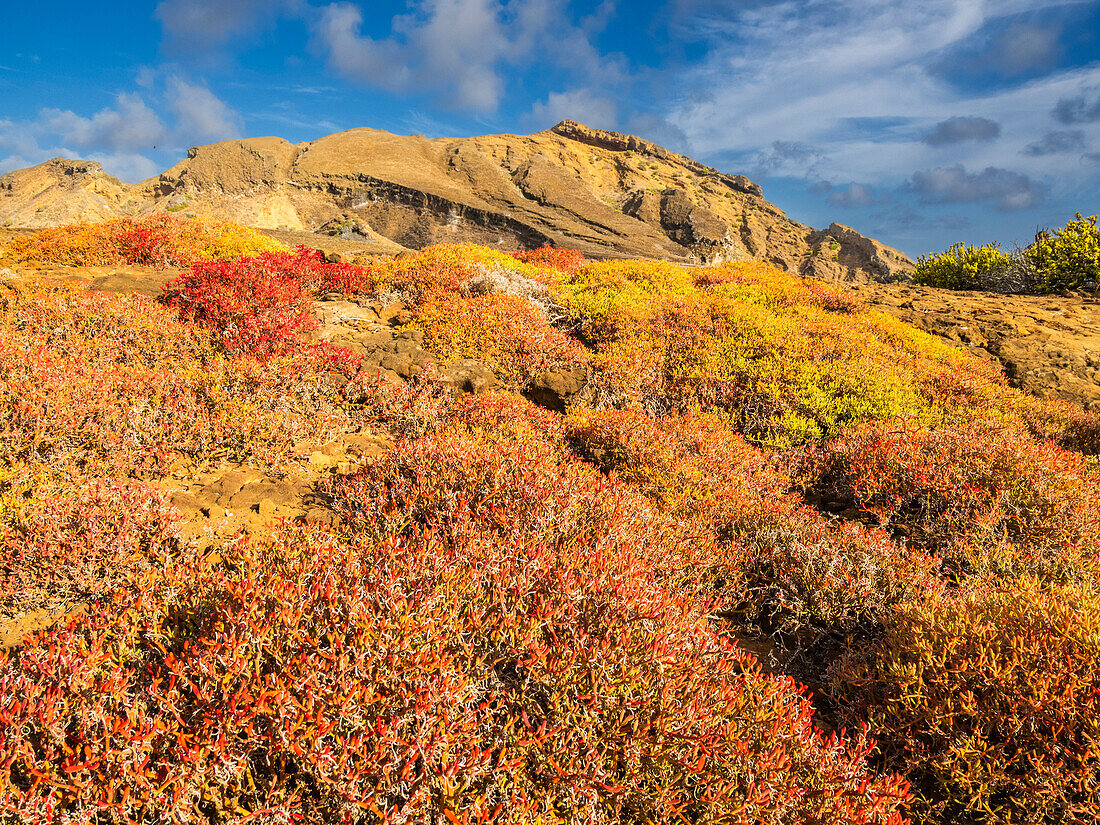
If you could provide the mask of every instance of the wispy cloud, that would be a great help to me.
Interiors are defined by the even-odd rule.
[[[680,93],[670,106],[669,120],[683,131],[701,158],[726,170],[769,178],[763,185],[798,219],[823,227],[842,209],[857,213],[849,219],[865,230],[890,229],[884,240],[915,252],[940,244],[967,226],[1008,242],[1079,208],[1100,186],[1100,107],[1100,60],[1066,59],[1067,44],[1077,37],[1071,21],[1100,13],[1098,0],[997,0],[928,0],[902,4],[889,0],[675,0],[664,22],[689,54],[677,71]]]
[[[242,136],[243,123],[239,115],[204,85],[188,82],[177,76],[172,76],[167,80],[168,103],[175,116],[176,132],[189,143],[197,143],[223,140]]]
[[[816,169],[826,156],[818,147],[797,141],[774,140],[768,147],[757,154],[754,160],[755,172],[764,175],[775,173],[809,177],[814,175]]]
[[[593,33],[605,24],[611,4],[602,2],[590,16],[576,20],[571,14],[567,0],[526,0],[522,3],[499,0],[425,0],[411,5],[410,13],[394,17],[388,37],[376,38],[363,33],[364,12],[358,4],[347,2],[332,3],[319,9],[312,24],[315,48],[324,55],[332,69],[347,79],[392,92],[433,95],[445,108],[484,113],[496,112],[505,94],[510,67],[537,65],[552,66],[576,76],[598,77],[602,86],[612,83],[624,72],[623,60],[603,55],[592,45]]]
[[[943,54],[975,38],[993,21],[1066,4],[1043,0],[1002,0],[996,4],[957,0],[930,0],[902,5],[890,0],[805,0],[757,4],[728,0],[682,0],[681,15],[673,27],[683,38],[707,43],[707,58],[680,72],[684,92],[671,117],[703,154],[716,155],[737,146],[742,154],[755,150],[767,154],[775,140],[812,145],[822,152],[813,172],[830,179],[855,179],[896,186],[914,170],[936,165],[940,146],[952,145],[960,162],[1006,167],[1017,162],[1026,175],[1058,171],[1053,163],[1039,156],[1022,158],[1019,151],[1051,128],[1035,113],[1050,111],[1050,101],[1065,98],[1059,109],[1072,121],[1100,116],[1095,97],[1081,92],[1089,84],[1100,86],[1100,64],[1054,73],[993,89],[963,89],[929,69]],[[854,122],[901,124],[853,137],[848,125]],[[1000,138],[993,148],[989,144],[1000,126]]]

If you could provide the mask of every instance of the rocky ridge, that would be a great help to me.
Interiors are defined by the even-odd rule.
[[[458,139],[400,136],[369,128],[354,129],[296,145],[277,137],[251,138],[192,148],[185,159],[156,177],[131,186],[106,175],[97,163],[57,159],[0,177],[0,225],[34,227],[128,215],[164,213],[218,217],[266,229],[327,234],[368,244],[381,254],[443,242],[471,241],[507,249],[551,245],[578,249],[591,257],[648,257],[693,264],[757,258],[802,275],[852,282],[904,280],[913,265],[903,254],[837,223],[820,231],[794,221],[765,199],[760,187],[743,176],[726,174],[639,137],[590,128],[574,121],[564,121],[549,130],[526,136],[492,135]]]

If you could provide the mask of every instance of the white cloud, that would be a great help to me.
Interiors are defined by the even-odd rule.
[[[535,104],[526,119],[532,129],[546,129],[565,119],[573,119],[595,128],[612,129],[618,124],[618,106],[616,100],[589,89],[578,89],[566,92],[551,92],[546,99]]]
[[[592,35],[606,23],[611,3],[601,3],[591,15],[574,23],[567,0],[419,0],[410,4],[411,12],[393,18],[390,36],[375,39],[362,33],[363,13],[358,5],[348,2],[332,3],[321,8],[313,24],[314,43],[333,69],[351,80],[393,92],[434,94],[445,107],[487,113],[496,111],[505,95],[508,67],[538,64],[563,68],[577,76],[598,77],[603,88],[621,81],[626,72],[623,59],[602,56],[592,43]]]
[[[841,188],[830,192],[827,198],[828,203],[832,206],[840,208],[852,208],[870,206],[876,203],[872,188],[866,185],[853,182]]]
[[[1100,88],[1089,88],[1076,95],[1059,99],[1053,111],[1055,119],[1066,125],[1100,121]]]
[[[966,91],[928,68],[947,51],[974,37],[992,22],[1014,15],[1068,4],[1049,0],[931,0],[903,5],[890,0],[810,0],[758,3],[735,0],[682,0],[677,25],[693,39],[704,37],[709,45],[707,58],[681,73],[683,97],[673,104],[670,120],[682,129],[700,154],[754,157],[787,173],[837,180],[861,180],[889,188],[902,184],[913,171],[943,165],[943,151],[920,141],[939,124],[952,118],[982,118],[1001,125],[1001,138],[994,143],[973,140],[951,146],[951,161],[978,168],[1014,168],[1024,175],[1068,181],[1080,173],[1052,155],[1021,155],[1021,150],[1051,129],[1051,102],[1067,98],[1067,118],[1081,123],[1091,112],[1091,97],[1078,98],[1090,86],[1100,84],[1100,64],[1057,73],[1004,89]],[[814,147],[822,156],[798,172],[794,163],[776,167],[775,141]],[[898,125],[855,137],[844,126],[853,119],[886,119]],[[1099,142],[1095,134],[1086,136],[1092,146]]]
[[[979,172],[969,174],[961,164],[949,167],[942,167],[914,173],[910,186],[920,197],[921,203],[936,204],[970,203],[990,201],[998,211],[1016,211],[1031,208],[1044,200],[1047,193],[1047,188],[1022,174],[1001,168],[987,167]]]
[[[643,112],[632,116],[625,126],[630,132],[661,145],[673,151],[688,155],[692,155],[693,149],[685,133],[678,127],[671,123],[662,115],[651,112]]]
[[[137,182],[152,177],[162,171],[160,167],[154,161],[143,155],[136,153],[93,153],[86,159],[99,162],[106,172],[126,182]]]
[[[413,82],[412,73],[409,66],[402,64],[401,45],[392,41],[377,41],[361,35],[362,13],[358,8],[348,3],[331,4],[323,9],[319,22],[315,24],[314,33],[327,50],[330,65],[343,75],[391,91],[407,89]]]
[[[1001,135],[1001,128],[1000,124],[987,118],[969,116],[969,117],[955,116],[936,124],[935,128],[923,137],[923,142],[929,145],[938,146],[950,145],[970,141],[987,141],[995,139]]]
[[[79,158],[100,162],[108,173],[131,182],[147,178],[157,171],[157,165],[139,150],[148,150],[167,135],[168,128],[158,115],[136,94],[124,93],[117,96],[117,106],[103,109],[89,116],[83,116],[68,110],[42,109],[36,118],[26,121],[0,120],[0,174],[34,165],[55,157]]]
[[[282,16],[300,14],[306,6],[304,0],[184,0],[163,0],[157,6],[154,15],[161,23],[168,52],[179,55],[193,57],[206,55],[221,48],[231,40],[263,32]]]
[[[804,177],[816,177],[816,170],[825,157],[822,151],[815,146],[797,141],[773,140],[767,149],[758,153],[754,161],[755,169],[762,174],[777,174]]]
[[[35,162],[18,155],[11,155],[6,157],[0,157],[0,175],[23,168],[34,165]]]
[[[23,151],[4,156],[0,153],[0,174],[36,165],[56,157],[78,158],[95,161],[101,164],[106,172],[128,182],[136,182],[152,176],[160,171],[160,167],[152,160],[144,155],[134,152],[79,152],[74,147],[48,143],[40,145],[32,140],[29,146],[24,144]],[[0,120],[0,149],[8,148],[5,139],[5,124]]]
[[[104,108],[90,117],[83,117],[71,111],[48,108],[41,110],[36,131],[57,136],[61,142],[81,149],[94,148],[104,148],[119,151],[151,148],[164,136],[167,130],[163,122],[138,94],[131,93],[118,94],[116,108]]]
[[[236,138],[242,134],[243,126],[240,116],[223,101],[204,86],[189,83],[174,75],[167,80],[167,102],[175,117],[175,130],[180,139],[190,144]]]
[[[155,70],[147,66],[142,66],[138,68],[135,77],[135,83],[142,88],[151,89],[156,80],[157,75]]]
[[[1061,30],[1059,26],[1044,26],[1021,22],[1014,24],[994,38],[989,56],[1001,72],[1007,74],[1020,73],[1032,69],[1048,68],[1054,64],[1059,54]]]
[[[138,76],[144,89],[140,92],[124,92],[117,95],[115,105],[87,115],[68,110],[42,108],[35,118],[19,121],[0,118],[0,170],[7,171],[37,164],[54,157],[94,160],[101,163],[106,171],[128,181],[137,181],[155,174],[162,166],[148,156],[155,148],[162,154],[175,154],[190,145],[240,136],[243,129],[241,117],[209,89],[174,75],[159,83],[160,74],[143,70]]]
[[[38,152],[38,144],[30,124],[23,122],[18,122],[7,119],[0,119],[0,151],[11,153],[12,156],[30,156]]]
[[[1024,154],[1032,156],[1042,156],[1054,154],[1063,154],[1086,151],[1086,144],[1083,130],[1060,130],[1048,132],[1039,140],[1027,145],[1023,150]]]

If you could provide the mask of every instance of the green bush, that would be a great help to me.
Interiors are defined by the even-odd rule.
[[[980,246],[971,246],[959,243],[944,252],[919,257],[914,277],[916,283],[929,286],[952,289],[989,289],[1001,281],[1011,264],[1011,256],[1000,249],[997,243]]]
[[[974,247],[959,242],[946,251],[918,258],[914,279],[916,283],[940,288],[986,290],[1004,293],[1021,293],[1044,294],[1063,289],[1100,284],[1100,229],[1097,225],[1098,216],[1083,217],[1079,212],[1064,228],[1055,231],[1041,230],[1036,234],[1034,242],[1025,249],[1009,253],[1002,251],[997,243]]]
[[[1065,227],[1052,233],[1044,230],[1038,233],[1034,243],[1023,253],[1035,269],[1038,292],[1048,292],[1100,281],[1100,230],[1097,226],[1097,215],[1084,218],[1078,212],[1073,220],[1069,221]]]

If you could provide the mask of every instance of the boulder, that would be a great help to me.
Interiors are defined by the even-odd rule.
[[[535,377],[524,391],[524,395],[533,402],[550,410],[561,413],[565,411],[569,405],[581,392],[585,385],[586,373],[582,370],[556,370],[543,373]]]
[[[485,365],[478,361],[470,359],[461,359],[444,365],[440,370],[440,382],[460,393],[482,394],[493,391],[499,384],[496,375]]]

